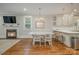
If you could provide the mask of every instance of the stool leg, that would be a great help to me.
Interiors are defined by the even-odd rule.
[[[40,48],[41,46],[41,41],[40,43]]]
[[[45,40],[45,47],[47,47],[46,42]]]

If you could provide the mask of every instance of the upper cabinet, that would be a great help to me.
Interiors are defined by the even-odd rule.
[[[25,16],[24,19],[24,25],[25,29],[31,29],[32,25],[32,17],[30,16]]]
[[[57,15],[56,18],[56,26],[62,26],[63,24],[63,22],[62,15]]]
[[[69,14],[64,14],[66,15],[57,15],[56,18],[56,26],[72,26],[74,21],[74,20],[73,16]]]
[[[63,15],[63,25],[70,26],[74,25],[73,24],[73,16],[70,14],[67,14]]]

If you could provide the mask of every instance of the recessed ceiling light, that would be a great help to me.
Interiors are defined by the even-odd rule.
[[[25,9],[24,7],[24,11],[27,11],[26,7]]]

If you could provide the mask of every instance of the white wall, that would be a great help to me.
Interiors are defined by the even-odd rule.
[[[52,21],[51,23],[52,19],[49,17],[45,17],[44,22],[45,20],[45,28],[41,29],[37,29],[35,26],[35,23],[36,19],[34,19],[38,16],[33,16],[32,21],[32,28],[33,29],[29,30],[25,28],[24,27],[24,16],[16,16],[16,20],[17,24],[13,24],[12,28],[11,26],[10,28],[10,24],[2,25],[4,24],[3,20],[3,16],[0,16],[0,38],[6,38],[6,29],[17,29],[17,38],[24,38],[31,37],[31,35],[29,35],[28,36],[29,32],[34,31],[43,31],[41,32],[46,31],[52,31]],[[20,25],[17,25],[18,24]]]

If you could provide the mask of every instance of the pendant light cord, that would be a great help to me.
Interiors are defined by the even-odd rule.
[[[39,8],[39,17],[41,17],[41,12],[40,14],[41,8]]]

